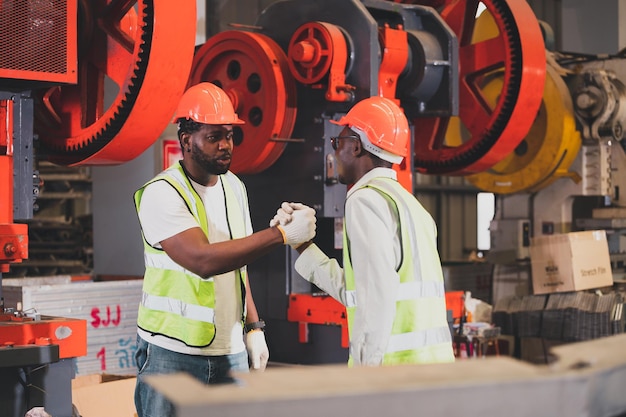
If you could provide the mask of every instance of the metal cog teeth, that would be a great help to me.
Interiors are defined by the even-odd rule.
[[[443,159],[434,160],[415,157],[415,165],[434,173],[442,172],[442,168],[455,168],[461,166],[467,166],[477,161],[497,142],[510,119],[519,95],[522,75],[521,43],[511,10],[506,5],[505,1],[493,0],[492,5],[503,21],[502,27],[507,41],[511,47],[510,60],[510,80],[503,98],[500,112],[484,135],[476,144],[466,151],[454,155],[448,159]]]
[[[144,0],[143,12],[137,13],[142,22],[137,26],[141,27],[141,45],[138,49],[137,60],[133,65],[133,74],[128,82],[128,91],[119,93],[124,95],[119,106],[105,126],[96,133],[81,140],[77,144],[62,146],[55,142],[45,144],[44,152],[48,154],[51,160],[64,161],[84,158],[97,152],[112,140],[121,129],[130,113],[138,95],[147,69],[148,59],[150,54],[154,20],[154,0]]]

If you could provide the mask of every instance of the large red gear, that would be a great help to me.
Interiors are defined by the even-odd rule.
[[[195,38],[195,24],[188,24],[196,20],[195,0],[168,1],[146,0],[80,0],[79,5],[79,72],[77,85],[65,85],[35,92],[35,128],[40,140],[39,156],[61,165],[114,165],[132,160],[156,141],[170,121],[176,105],[185,88],[193,57]]]
[[[465,175],[483,171],[494,165],[515,149],[529,130],[541,103],[545,74],[545,49],[541,31],[536,18],[525,0],[457,0],[448,2],[440,14],[457,35],[459,40],[460,79],[459,116],[469,136],[465,142],[453,147],[445,141],[449,118],[415,118],[415,163],[417,171],[430,174]],[[492,14],[498,29],[498,36],[473,42],[474,25],[479,3],[485,4],[487,12]],[[495,70],[504,73],[504,85],[495,107],[489,106],[481,93],[481,85]]]
[[[261,172],[271,166],[281,155],[293,131],[297,111],[296,102],[296,86],[295,81],[289,70],[287,56],[276,42],[267,36],[262,34],[232,30],[219,33],[208,40],[196,52],[189,81],[189,86],[205,81],[212,82],[224,89],[233,102],[236,113],[247,123],[234,127],[234,143],[236,148],[230,169],[237,174],[251,174]]]

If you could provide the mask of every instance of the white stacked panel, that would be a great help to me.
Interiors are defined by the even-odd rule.
[[[39,314],[61,317],[83,319],[87,321],[87,356],[77,358],[77,375],[100,373],[124,375],[135,374],[134,355],[136,348],[136,329],[137,311],[141,296],[142,280],[132,280],[101,282],[69,282],[61,278],[58,283],[47,283],[35,282],[29,283],[29,279],[12,280],[7,278],[3,283],[2,291],[6,307],[17,307],[20,302],[22,311],[36,310]]]

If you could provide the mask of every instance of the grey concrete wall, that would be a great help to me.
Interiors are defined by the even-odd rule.
[[[93,167],[92,172],[93,196],[93,233],[94,255],[94,275],[144,275],[143,248],[139,225],[133,203],[133,192],[142,185],[156,173],[155,158],[156,147],[154,145],[137,158],[120,166],[100,167]]]
[[[624,32],[625,28],[620,29],[620,22],[622,18],[623,10],[626,6],[626,2],[622,0],[603,0],[599,1],[579,0],[562,0],[561,36],[562,40],[562,50],[566,51],[595,54],[615,54],[624,43],[619,39],[625,35],[619,33]]]

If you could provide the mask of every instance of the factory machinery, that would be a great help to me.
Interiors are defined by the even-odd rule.
[[[414,1],[410,2],[370,1],[306,1],[290,0],[273,3],[262,12],[254,25],[218,33],[196,49],[189,85],[208,80],[226,89],[246,125],[235,127],[235,149],[232,167],[247,183],[254,224],[261,228],[273,215],[280,201],[301,201],[317,209],[318,229],[315,241],[329,256],[341,259],[342,217],[346,186],[338,183],[329,138],[339,131],[330,121],[340,118],[357,101],[376,94],[398,102],[413,125],[412,152],[401,165],[394,166],[403,185],[416,194],[415,175],[463,176],[478,190],[497,194],[497,211],[491,225],[492,247],[486,260],[494,264],[494,279],[513,268],[530,289],[529,249],[531,237],[615,225],[616,219],[597,219],[606,208],[616,211],[625,198],[619,195],[620,182],[624,181],[623,115],[623,90],[619,70],[621,57],[597,57],[555,51],[551,28],[536,18],[526,1]],[[344,308],[298,275],[292,267],[297,254],[287,247],[249,266],[255,298],[268,327],[267,334],[273,361],[293,363],[330,363],[346,361],[348,341]],[[609,233],[609,241],[618,268],[619,236]]]
[[[269,222],[281,200],[301,201],[317,209],[318,223],[316,242],[329,256],[341,258],[341,231],[346,186],[338,182],[329,137],[338,134],[338,127],[329,122],[344,115],[355,102],[375,94],[393,99],[403,108],[413,128],[411,154],[396,168],[401,184],[415,192],[415,175],[463,176],[478,189],[498,194],[498,209],[492,227],[494,260],[515,261],[526,259],[529,237],[600,225],[620,228],[619,219],[602,217],[603,210],[618,210],[624,199],[619,192],[623,166],[624,75],[620,74],[621,56],[601,57],[562,53],[551,49],[550,28],[538,21],[525,0],[430,0],[397,2],[377,0],[283,0],[269,5],[253,24],[218,33],[194,49],[194,1],[114,0],[87,2],[67,1],[61,6],[22,0],[0,4],[0,88],[0,179],[0,265],[5,273],[10,264],[28,258],[27,229],[20,221],[30,219],[39,181],[33,169],[33,159],[69,166],[112,165],[132,160],[156,141],[166,125],[185,86],[210,81],[225,89],[246,125],[234,126],[235,149],[231,169],[242,177],[248,187],[254,223],[258,229]],[[268,324],[266,335],[273,361],[292,363],[340,363],[346,361],[348,341],[345,313],[341,305],[298,276],[293,267],[296,253],[286,246],[249,266],[257,307]],[[19,35],[20,54],[13,53],[15,33]],[[7,343],[6,331],[0,328],[0,341]],[[58,338],[48,337],[48,344],[58,344]],[[12,322],[22,314],[10,312]],[[479,4],[486,10],[477,17]],[[4,383],[14,385],[19,376]]]
[[[155,141],[169,122],[178,100],[184,91],[193,56],[195,27],[185,23],[179,16],[195,21],[195,0],[174,2],[146,0],[110,1],[16,1],[0,2],[0,282],[10,265],[28,259],[28,220],[33,218],[34,204],[43,180],[35,169],[35,161],[68,166],[111,165],[124,163],[136,157]],[[86,321],[70,318],[43,316],[34,311],[23,311],[6,308],[0,301],[0,408],[4,417],[22,417],[33,407],[43,407],[54,417],[72,417],[71,380],[75,374],[75,358],[87,354]]]

